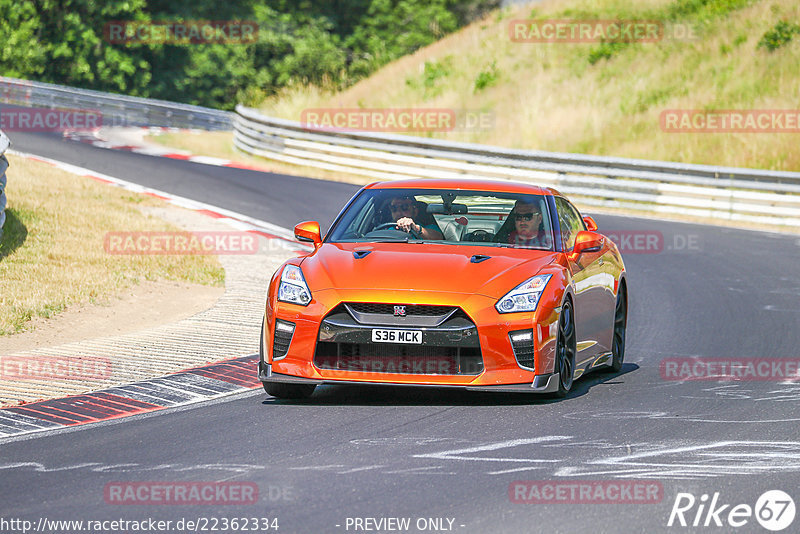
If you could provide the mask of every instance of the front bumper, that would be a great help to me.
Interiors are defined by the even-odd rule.
[[[510,393],[553,393],[557,391],[560,377],[558,373],[554,373],[542,375],[535,375],[532,383],[491,385],[480,385],[434,384],[382,381],[376,382],[365,380],[328,379],[312,379],[275,373],[272,372],[272,366],[264,363],[259,363],[259,378],[262,383],[279,383],[303,385],[369,385],[450,388],[455,388],[470,391],[484,391]]]
[[[370,292],[322,290],[315,292],[311,305],[304,307],[272,301],[267,307],[266,324],[263,339],[265,352],[259,374],[262,381],[315,384],[344,383],[453,387],[482,390],[541,392],[545,393],[557,390],[558,378],[554,373],[555,349],[559,304],[542,306],[534,313],[498,314],[494,306],[496,300],[480,295],[393,291],[391,295],[380,296]],[[366,331],[352,324],[336,323],[326,334],[323,321],[343,302],[375,301],[396,303],[411,302],[420,305],[460,307],[472,322],[473,328],[457,328],[448,332],[425,330],[452,346],[470,347],[478,347],[482,366],[477,371],[443,374],[376,372],[361,372],[352,369],[330,368],[314,364],[318,346],[327,341],[364,343]],[[534,365],[521,365],[515,355],[509,335],[527,329],[533,334]],[[273,341],[276,319],[295,325],[286,354],[273,358]]]

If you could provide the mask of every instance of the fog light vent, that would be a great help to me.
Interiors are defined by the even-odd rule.
[[[288,352],[295,328],[295,324],[293,323],[281,320],[276,320],[273,344],[273,361],[285,357]]]
[[[527,368],[533,370],[534,368],[534,354],[533,331],[532,329],[513,331],[509,332],[509,336],[516,360],[521,367]]]

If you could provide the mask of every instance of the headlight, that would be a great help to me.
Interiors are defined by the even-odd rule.
[[[500,299],[495,306],[499,313],[535,311],[542,293],[552,275],[550,274],[544,274],[532,277],[516,287]]]
[[[278,292],[278,300],[280,301],[307,306],[311,300],[311,293],[307,285],[302,272],[298,266],[292,265],[287,265],[283,270]]]

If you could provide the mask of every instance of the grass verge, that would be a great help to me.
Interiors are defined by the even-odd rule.
[[[111,231],[177,231],[181,229],[141,212],[140,206],[164,206],[163,201],[105,185],[74,175],[40,162],[9,155],[8,183],[6,191],[8,199],[8,215],[0,248],[0,335],[9,335],[24,330],[27,322],[36,317],[49,318],[76,303],[102,303],[116,292],[145,280],[168,280],[218,286],[224,284],[224,270],[214,256],[112,255],[104,251],[104,235]]]

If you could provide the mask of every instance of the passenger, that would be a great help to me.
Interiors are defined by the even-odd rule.
[[[419,235],[424,239],[438,240],[443,239],[443,235],[435,221],[426,211],[424,214],[420,212],[420,205],[424,205],[424,203],[419,203],[411,196],[399,196],[391,199],[389,206],[392,218],[397,224],[397,228],[408,233],[412,231]]]
[[[514,218],[514,228],[510,233],[508,237],[508,243],[520,246],[525,246],[541,248],[550,248],[551,245],[548,233],[544,229],[542,213],[537,203],[526,203],[522,200],[518,200],[515,205],[509,216]]]

